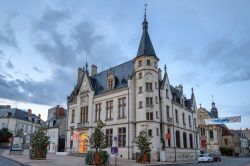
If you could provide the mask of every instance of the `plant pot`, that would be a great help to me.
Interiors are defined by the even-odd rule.
[[[142,154],[141,158],[140,163],[150,163],[150,161],[149,154],[147,153],[143,153],[145,154]]]
[[[101,158],[99,152],[95,151],[97,152],[94,152],[93,158],[92,165],[101,165]]]

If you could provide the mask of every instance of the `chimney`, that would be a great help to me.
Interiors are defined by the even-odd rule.
[[[28,111],[29,116],[31,116],[32,112],[31,108],[30,110],[29,108]]]
[[[92,63],[91,70],[91,75],[92,77],[96,75],[97,73],[97,66],[93,64]]]
[[[38,118],[41,119],[41,114],[38,114]]]
[[[78,76],[77,83],[79,84],[83,76],[83,71],[79,66],[78,71]]]

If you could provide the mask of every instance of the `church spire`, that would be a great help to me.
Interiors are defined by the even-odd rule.
[[[137,57],[145,55],[150,56],[155,56],[156,58],[156,55],[150,38],[148,32],[148,25],[146,12],[147,8],[147,4],[145,4],[144,15],[144,19],[142,24],[143,28],[142,26],[143,31],[139,46],[137,54],[136,58]]]

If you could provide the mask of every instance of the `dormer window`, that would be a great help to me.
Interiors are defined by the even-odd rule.
[[[147,65],[149,65],[150,67],[151,63],[150,59],[147,59]]]
[[[124,77],[122,80],[122,85],[126,84],[127,82],[127,81]]]
[[[111,73],[109,73],[108,78],[108,89],[110,90],[114,89],[115,85],[115,76]]]
[[[113,87],[113,80],[109,80],[108,83],[109,90],[110,89],[114,88]]]

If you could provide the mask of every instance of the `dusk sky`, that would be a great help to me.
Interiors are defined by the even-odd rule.
[[[66,1],[46,0],[40,1],[29,0],[19,1],[19,0],[0,1],[0,104],[8,104],[23,109],[31,108],[36,113],[41,113],[43,120],[47,120],[47,108],[60,104],[66,107],[66,98],[71,92],[76,83],[78,67],[84,67],[86,60],[89,65],[96,64],[101,71],[132,59],[136,56],[142,31],[142,26],[144,7],[144,3],[148,3],[147,17],[149,24],[149,32],[156,54],[160,60],[159,65],[162,69],[166,63],[170,83],[174,86],[181,84],[184,86],[184,92],[189,99],[191,95],[191,90],[193,86],[198,108],[200,103],[210,111],[213,94],[220,117],[242,115],[242,123],[234,123],[227,126],[237,129],[249,127],[250,113],[250,0],[150,0],[146,1],[142,0],[76,0]]]

